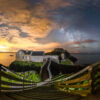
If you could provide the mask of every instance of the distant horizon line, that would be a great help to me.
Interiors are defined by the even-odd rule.
[[[100,54],[100,52],[96,53],[98,52],[90,53],[86,52],[88,53],[78,53],[68,52],[71,54]],[[16,52],[0,52],[1,53],[18,53]]]

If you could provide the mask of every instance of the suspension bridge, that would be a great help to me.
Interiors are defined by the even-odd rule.
[[[48,60],[43,64],[42,69],[46,69],[41,71],[40,73],[42,77],[43,75],[43,81],[38,83],[31,80],[25,79],[24,77],[13,75],[11,74],[15,74],[13,72],[1,65],[0,68],[0,97],[2,98],[1,100],[4,98],[7,100],[27,100],[25,99],[34,100],[66,100],[66,98],[69,100],[79,100],[80,96],[86,96],[97,93],[99,91],[100,87],[100,62],[98,62],[89,66],[88,66],[81,70],[68,76],[68,75],[64,74],[62,78],[54,77],[54,79],[50,70],[50,66],[52,62],[52,60]],[[7,81],[2,79],[5,78],[13,81]],[[46,74],[41,74],[44,73]],[[97,100],[96,98],[95,100]]]

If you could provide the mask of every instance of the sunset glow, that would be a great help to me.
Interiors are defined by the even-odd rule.
[[[0,45],[0,52],[8,52],[8,48],[6,46]]]
[[[7,47],[0,45],[0,49],[5,49]]]
[[[99,29],[100,23],[100,12],[99,0],[94,0],[90,2],[85,0],[74,0],[74,3],[73,0],[0,0],[0,52],[5,51],[11,51],[15,52],[21,49],[36,50],[50,51],[57,47],[61,47],[68,50],[69,52],[73,52],[73,53],[77,51],[78,53],[83,52],[99,52],[100,50],[100,39],[99,41],[100,33],[100,27]]]

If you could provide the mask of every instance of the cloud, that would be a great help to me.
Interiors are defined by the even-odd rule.
[[[29,35],[28,34],[23,32],[23,33],[18,34],[22,37],[28,37]]]
[[[87,0],[0,0],[0,40],[1,42],[0,45],[7,45],[5,46],[11,50],[18,50],[22,48],[28,49],[27,48],[39,50],[41,49],[46,50],[50,50],[56,47],[67,47],[71,45],[72,46],[78,48],[78,45],[83,44],[91,44],[96,42],[97,38],[99,39],[99,34],[100,30],[99,26],[100,26],[99,20],[100,16],[100,12],[98,8],[99,1],[97,0],[92,0],[92,3]],[[6,42],[2,42],[2,41],[4,41]]]
[[[90,39],[89,39],[81,41],[73,41],[67,42],[63,44],[64,46],[77,45],[90,43],[94,43],[98,41]]]
[[[22,22],[26,22],[26,21],[29,16],[29,11],[27,9],[28,6],[27,3],[24,2],[24,0],[0,0],[0,12],[1,12],[7,17],[5,17],[8,23],[9,21],[10,23],[13,22],[17,22],[21,23]],[[7,20],[8,18],[9,20],[10,21]]]
[[[37,17],[33,15],[30,14],[35,13],[37,13],[37,8],[38,10],[37,5],[34,13],[33,11],[35,10],[31,9],[27,9],[29,8],[29,4],[24,1],[26,0],[0,0],[0,38],[1,36],[0,41],[4,41],[5,39],[6,43],[7,43],[11,44],[10,48],[17,48],[19,44],[19,46],[20,48],[24,46],[25,48],[30,46],[37,47],[35,46],[39,44],[35,42],[35,38],[40,37],[38,38],[42,38],[46,36],[51,31],[53,22],[47,18],[46,17],[42,18],[43,19]],[[2,43],[3,45],[3,42]]]
[[[51,27],[52,23],[49,19],[43,18],[45,19],[34,18],[34,17],[30,20],[32,21],[28,24],[25,24],[20,26],[21,30],[23,30],[23,32],[28,33],[30,34],[28,35],[35,37],[35,38],[38,37],[44,37],[51,31],[52,25]]]
[[[28,9],[29,5],[23,0],[10,0],[10,3],[9,1],[8,3],[9,0],[0,0],[0,12],[4,13],[3,14],[1,17],[1,24],[6,23],[4,24],[8,24],[10,27],[14,26],[20,28],[21,28],[22,32],[29,33],[30,36],[36,37],[40,36],[42,37],[46,35],[50,31],[52,22],[50,22],[52,21],[46,18],[41,19],[37,17],[30,15],[35,12],[31,12],[33,11]],[[37,7],[36,8],[37,10]]]
[[[34,42],[34,43],[28,44],[29,43],[31,42],[26,40],[25,40],[23,41],[27,41],[25,42],[24,43],[22,42],[23,45],[19,44],[13,45],[9,48],[9,51],[18,51],[19,49],[30,50],[35,50],[39,51],[40,50],[41,51],[42,50],[46,52],[50,51],[59,46],[61,45],[58,43],[53,42],[51,43],[46,44],[42,45],[44,44],[39,44]],[[25,43],[27,42],[27,44]],[[17,47],[17,48],[16,49],[16,47]]]
[[[65,1],[66,0],[42,0],[45,2],[43,2],[47,9],[48,10],[54,10],[58,8],[62,8],[67,6],[71,6],[71,4],[70,3]]]

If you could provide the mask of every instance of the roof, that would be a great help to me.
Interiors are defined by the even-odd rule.
[[[44,54],[44,52],[42,51],[33,51],[32,54],[32,56],[43,56]]]
[[[23,50],[24,54],[26,54],[30,55],[32,51],[24,51]]]
[[[21,52],[20,51],[24,53],[25,54],[26,54],[30,55],[32,51],[26,50],[20,50],[17,52]]]
[[[25,55],[29,55],[36,56],[43,56],[45,54],[44,51],[36,51],[24,50],[19,50],[18,52],[22,51]]]

